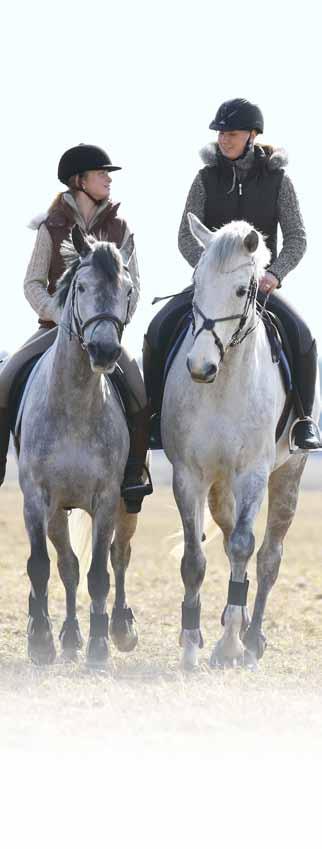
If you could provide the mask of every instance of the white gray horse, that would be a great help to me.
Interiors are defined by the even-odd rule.
[[[120,352],[120,339],[127,317],[131,292],[128,275],[123,271],[131,256],[120,253],[113,244],[84,239],[79,229],[73,228],[73,246],[64,246],[70,257],[70,266],[57,285],[57,303],[61,310],[61,320],[56,341],[41,361],[29,390],[22,416],[19,459],[19,478],[24,497],[24,516],[31,547],[27,568],[31,583],[29,603],[28,648],[31,659],[37,663],[50,663],[56,655],[47,602],[50,565],[46,540],[47,534],[57,551],[59,572],[66,590],[66,618],[59,637],[66,657],[74,656],[83,643],[76,615],[76,593],[79,580],[79,565],[70,543],[67,511],[74,506],[86,511],[92,517],[92,559],[88,575],[88,587],[91,598],[90,633],[87,649],[88,663],[104,665],[108,657],[108,620],[106,602],[109,586],[107,563],[112,537],[111,558],[115,575],[116,591],[111,624],[112,637],[120,650],[130,650],[138,641],[131,610],[126,604],[124,578],[130,555],[130,540],[136,528],[136,515],[126,513],[120,491],[129,449],[128,425],[115,392],[104,376],[113,371]],[[130,254],[134,247],[128,242]]]
[[[222,666],[244,663],[254,666],[263,653],[266,643],[262,625],[267,596],[277,578],[282,554],[283,540],[295,514],[300,480],[307,456],[289,453],[288,431],[295,414],[291,413],[283,434],[276,445],[275,431],[285,403],[285,393],[279,368],[273,362],[264,324],[256,314],[256,294],[258,280],[269,261],[269,254],[262,237],[245,222],[232,222],[215,233],[209,231],[194,215],[189,214],[191,231],[204,250],[194,275],[193,323],[171,368],[166,384],[162,409],[161,431],[164,448],[173,466],[173,486],[184,529],[184,552],[181,569],[185,591],[183,604],[181,641],[185,669],[197,666],[198,649],[202,642],[200,627],[200,590],[205,573],[206,561],[202,547],[204,509],[207,496],[211,515],[223,532],[225,551],[229,560],[231,573],[227,602],[222,619],[224,634],[212,651],[211,664]],[[257,557],[257,593],[251,622],[247,612],[247,564],[254,550],[253,524],[268,486],[269,495],[268,515],[265,536]],[[314,415],[319,415],[318,387]]]

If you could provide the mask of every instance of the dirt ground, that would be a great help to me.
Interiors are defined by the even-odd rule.
[[[133,653],[123,656],[111,645],[112,658],[108,674],[88,673],[82,654],[78,664],[64,664],[58,660],[52,668],[37,669],[30,664],[26,655],[26,619],[29,582],[26,573],[28,546],[22,515],[22,499],[16,483],[10,482],[1,489],[0,534],[1,605],[0,644],[0,738],[3,745],[19,749],[27,741],[37,746],[77,745],[100,746],[108,734],[117,739],[147,742],[162,747],[166,741],[178,747],[207,748],[211,740],[219,747],[243,747],[251,741],[255,747],[259,735],[291,749],[295,741],[304,747],[322,747],[321,720],[322,696],[322,552],[321,533],[322,493],[302,491],[296,518],[287,538],[279,580],[270,597],[265,624],[268,647],[257,673],[244,670],[212,671],[208,663],[212,646],[221,633],[220,618],[227,592],[228,570],[220,534],[206,544],[207,572],[202,591],[202,627],[205,645],[200,654],[200,671],[191,676],[181,673],[178,640],[181,600],[179,519],[170,488],[162,486],[145,504],[133,546],[133,552],[127,580],[128,600],[134,611],[139,631],[139,644]],[[57,647],[59,630],[64,617],[64,594],[53,557],[49,603]],[[88,637],[89,604],[85,573],[81,579],[78,610],[83,636]],[[250,569],[250,608],[255,592],[255,563],[253,559]],[[263,532],[265,508],[257,523],[256,538],[259,544]],[[112,606],[113,586],[108,609]]]

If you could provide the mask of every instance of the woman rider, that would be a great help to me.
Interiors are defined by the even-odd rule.
[[[263,115],[257,106],[244,99],[235,99],[222,103],[209,127],[218,131],[217,143],[212,143],[200,152],[206,166],[200,170],[193,182],[188,195],[179,231],[179,249],[192,268],[198,263],[202,250],[192,235],[187,216],[191,211],[210,229],[215,230],[233,220],[246,220],[263,233],[271,253],[271,262],[259,284],[258,300],[262,303],[269,295],[268,308],[279,318],[287,333],[292,351],[294,373],[301,415],[293,430],[293,441],[298,448],[306,451],[321,448],[319,428],[312,418],[317,370],[317,355],[316,344],[303,320],[288,303],[276,293],[286,275],[299,263],[306,249],[306,235],[297,197],[292,182],[284,170],[286,158],[282,151],[255,144],[256,135],[264,130]],[[158,332],[162,337],[162,326],[172,331],[177,318],[174,312],[192,299],[191,289],[166,305],[154,319],[158,325]],[[151,366],[151,351],[145,344],[145,372],[148,395],[154,396],[150,385],[156,382],[156,375]],[[277,253],[277,233],[279,223],[283,238],[282,250]],[[175,317],[171,328],[171,313]]]
[[[107,153],[97,146],[81,144],[66,151],[61,157],[58,168],[58,179],[69,188],[58,195],[47,213],[37,222],[38,232],[32,256],[28,267],[24,285],[25,296],[39,317],[39,329],[6,363],[0,374],[0,486],[4,479],[9,438],[9,423],[8,398],[15,377],[22,366],[34,356],[47,350],[56,338],[58,317],[55,313],[55,302],[52,297],[56,282],[65,270],[60,248],[63,241],[69,238],[73,226],[76,222],[84,232],[115,243],[120,250],[125,246],[131,233],[125,220],[118,216],[118,205],[110,201],[111,172],[121,169],[113,165]],[[130,452],[122,488],[122,494],[129,512],[139,512],[144,495],[152,490],[143,483],[142,476],[148,443],[148,428],[149,414],[143,381],[136,361],[123,348],[119,363],[125,375],[127,387],[127,411],[130,421]],[[128,320],[132,317],[138,301],[140,284],[135,250],[130,261],[128,270],[133,288]]]

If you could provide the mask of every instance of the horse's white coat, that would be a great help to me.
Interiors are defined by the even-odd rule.
[[[204,329],[199,333],[203,320],[195,309],[195,340],[190,330],[171,368],[165,388],[161,423],[163,444],[167,455],[173,466],[173,488],[183,524],[185,545],[181,568],[185,589],[184,603],[189,609],[197,606],[206,563],[201,544],[204,507],[207,498],[213,518],[222,530],[233,581],[243,583],[248,561],[254,550],[253,524],[269,485],[269,507],[265,538],[258,554],[258,587],[253,616],[250,626],[246,607],[227,605],[224,615],[224,634],[211,655],[213,663],[234,665],[244,660],[245,643],[249,662],[262,655],[264,643],[261,627],[267,595],[277,576],[282,552],[282,541],[295,513],[299,483],[307,457],[289,454],[287,437],[288,427],[276,446],[275,430],[284,405],[285,396],[279,369],[272,361],[270,349],[263,324],[257,321],[253,304],[241,335],[250,327],[256,327],[238,346],[229,347],[230,340],[239,323],[239,318],[217,323],[215,329],[225,352],[223,362],[211,331]],[[207,318],[224,317],[242,313],[250,280],[254,273],[257,281],[270,257],[260,234],[257,248],[250,252],[244,240],[253,229],[245,222],[232,222],[213,235],[196,217],[190,215],[191,231],[205,249],[195,273],[195,301]],[[184,666],[196,666],[198,651],[198,632],[183,629]],[[315,413],[318,413],[319,401],[317,396]]]

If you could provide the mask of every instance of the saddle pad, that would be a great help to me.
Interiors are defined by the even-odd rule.
[[[31,368],[24,382],[19,382],[12,400],[10,397],[11,420],[12,418],[11,429],[16,440],[19,436],[22,417],[27,396],[29,390],[39,369],[41,361],[48,355],[50,348],[46,352],[41,355],[31,364]],[[15,402],[19,404],[15,407]]]

